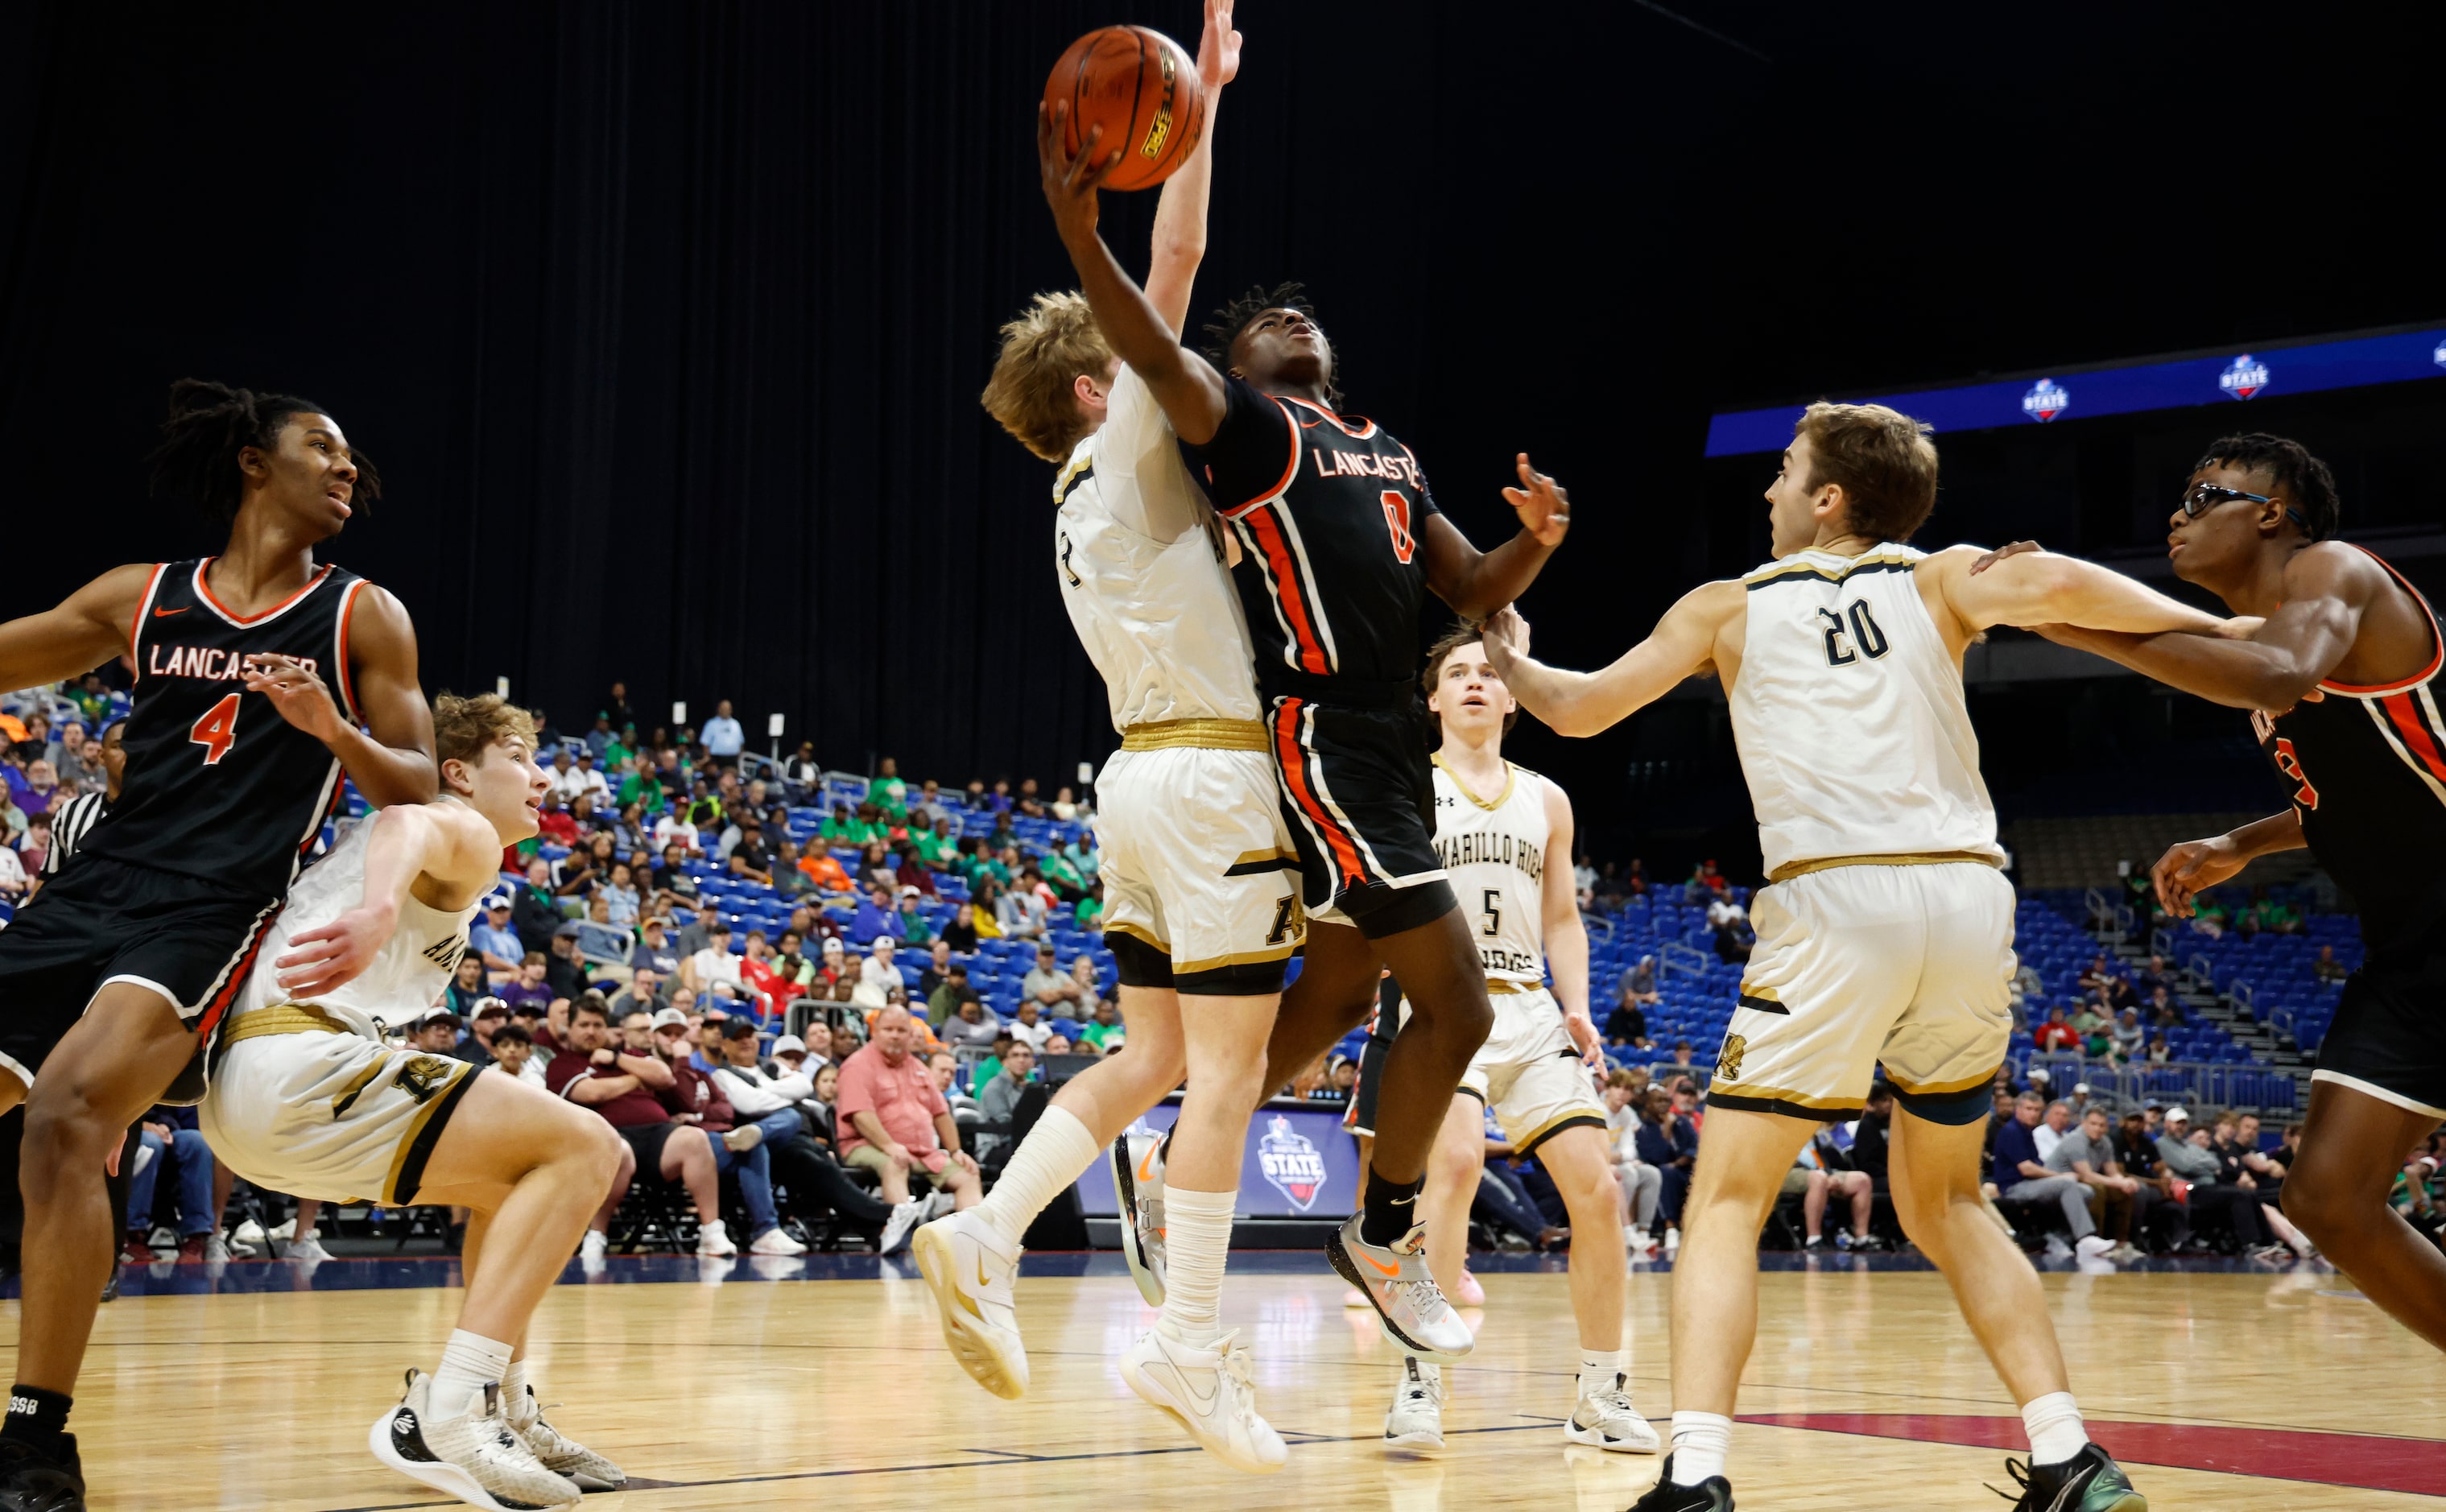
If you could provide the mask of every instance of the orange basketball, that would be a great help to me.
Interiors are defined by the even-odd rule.
[[[1109,26],[1084,35],[1064,51],[1049,75],[1044,98],[1047,106],[1067,103],[1064,150],[1077,156],[1087,133],[1100,124],[1099,159],[1120,148],[1125,154],[1102,183],[1107,189],[1137,190],[1159,184],[1188,160],[1201,136],[1205,110],[1202,84],[1191,56],[1172,39],[1142,26]]]

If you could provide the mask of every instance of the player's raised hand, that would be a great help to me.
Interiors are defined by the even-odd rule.
[[[1571,524],[1567,492],[1548,476],[1534,470],[1525,451],[1515,459],[1521,486],[1503,488],[1503,496],[1518,515],[1523,528],[1548,548],[1559,544]]]
[[[2180,842],[2170,848],[2150,871],[2158,899],[2172,916],[2189,917],[2195,914],[2194,899],[2197,893],[2224,882],[2240,872],[2248,860],[2229,835]]]
[[[1233,27],[1233,0],[1206,0],[1204,25],[1197,55],[1197,66],[1203,85],[1210,92],[1234,80],[1240,60],[1241,35]]]
[[[291,949],[273,962],[280,990],[305,999],[338,990],[360,974],[371,964],[397,926],[396,907],[367,906],[349,911],[328,924],[292,936]]]
[[[317,673],[297,658],[273,653],[260,653],[248,656],[244,673],[248,690],[265,694],[287,723],[328,743],[340,737],[346,726],[335,700]]]
[[[1063,145],[1070,104],[1063,100],[1049,106],[1039,102],[1038,139],[1042,185],[1064,242],[1074,236],[1093,236],[1098,220],[1098,187],[1123,157],[1119,146],[1106,155],[1101,152],[1102,130],[1101,123],[1090,127],[1075,159]]]

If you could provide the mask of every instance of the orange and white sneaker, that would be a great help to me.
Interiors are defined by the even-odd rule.
[[[1327,1239],[1327,1256],[1337,1272],[1366,1295],[1388,1340],[1414,1356],[1435,1364],[1455,1364],[1468,1355],[1475,1342],[1469,1328],[1449,1304],[1430,1273],[1424,1252],[1425,1224],[1416,1223],[1402,1238],[1388,1246],[1369,1245],[1361,1237],[1362,1215],[1353,1215]]]
[[[1166,1295],[1166,1238],[1164,1209],[1164,1136],[1160,1134],[1125,1134],[1107,1150],[1120,1214],[1120,1245],[1133,1279],[1148,1307],[1162,1308]]]
[[[972,1210],[953,1213],[920,1227],[910,1246],[940,1312],[945,1341],[965,1370],[990,1393],[1009,1401],[1023,1398],[1030,1381],[1025,1344],[1017,1328],[1013,1284],[1021,1250],[1006,1242],[988,1221]]]

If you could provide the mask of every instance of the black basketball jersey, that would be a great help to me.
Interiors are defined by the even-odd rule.
[[[2423,670],[2413,678],[2376,688],[2321,682],[2322,701],[2300,703],[2280,714],[2253,713],[2254,730],[2298,809],[2308,848],[2360,909],[2363,939],[2372,956],[2446,953],[2446,726],[2439,704],[2446,646],[2434,613],[2406,578],[2380,559],[2430,618],[2434,649]]]
[[[1331,701],[1335,693],[1311,679],[1333,678],[1355,693],[1364,684],[1381,697],[1417,675],[1420,614],[1427,586],[1420,545],[1436,504],[1413,453],[1368,420],[1341,416],[1307,400],[1267,394],[1239,379],[1227,379],[1227,412],[1215,436],[1203,447],[1184,447],[1219,513],[1238,534],[1243,558],[1233,572],[1252,641],[1259,687],[1269,697],[1290,691]]]
[[[311,667],[335,694],[347,718],[358,721],[347,658],[348,611],[364,580],[328,564],[296,595],[258,615],[241,618],[214,600],[205,580],[209,558],[157,566],[130,630],[136,671],[132,709],[122,737],[126,757],[122,796],[85,840],[82,850],[135,864],[224,882],[235,889],[274,897],[284,892],[310,855],[341,792],[342,765],[325,744],[286,722],[266,695],[248,691],[242,676],[247,657],[263,653],[288,654]]]

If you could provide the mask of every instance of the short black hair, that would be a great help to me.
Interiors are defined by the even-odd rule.
[[[503,1043],[533,1045],[533,1037],[528,1030],[514,1022],[499,1026],[494,1032],[494,1041],[497,1046]]]
[[[171,385],[168,413],[161,426],[161,440],[149,460],[153,492],[184,497],[200,505],[211,522],[224,526],[233,522],[244,496],[237,457],[245,447],[273,450],[290,416],[300,413],[329,414],[325,406],[293,395],[261,392],[187,377]],[[351,448],[351,458],[358,474],[352,493],[367,502],[381,498],[380,477],[369,459]]]
[[[2327,465],[2296,441],[2261,432],[2229,435],[2211,443],[2193,470],[2225,464],[2248,471],[2264,471],[2291,497],[2304,534],[2312,541],[2329,539],[2340,529],[2341,504],[2333,474]]]
[[[1269,289],[1256,284],[1214,312],[1203,329],[1209,339],[1201,350],[1218,369],[1227,372],[1232,364],[1232,347],[1248,327],[1268,309],[1290,309],[1312,320],[1317,319],[1315,309],[1305,293],[1305,284],[1287,280]],[[1335,377],[1327,382],[1327,398],[1333,408],[1340,411],[1344,401],[1338,381],[1341,366],[1340,349],[1329,347],[1334,358],[1330,370]]]

